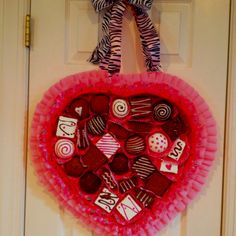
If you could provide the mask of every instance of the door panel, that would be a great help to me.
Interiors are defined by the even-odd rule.
[[[206,100],[211,107],[218,124],[219,135],[219,149],[213,171],[210,175],[205,188],[183,214],[179,215],[160,235],[165,236],[197,236],[220,235],[221,217],[223,154],[223,142],[224,136],[226,79],[227,61],[229,0],[181,0],[177,1],[173,0],[155,0],[150,15],[154,23],[160,30],[161,39],[162,65],[167,72],[178,75],[196,88]],[[34,21],[33,32],[33,45],[31,51],[30,74],[30,119],[31,121],[36,104],[41,98],[45,90],[64,76],[81,71],[91,70],[97,68],[86,61],[99,39],[101,32],[101,20],[94,10],[89,0],[74,0],[40,1],[32,0],[32,16]],[[38,184],[29,159],[28,163],[26,215],[26,236],[52,236],[56,235],[68,236],[91,235],[91,231],[76,221],[69,213],[65,213],[48,193]],[[126,11],[123,24],[122,51],[122,73],[145,71],[139,38],[133,15]]]

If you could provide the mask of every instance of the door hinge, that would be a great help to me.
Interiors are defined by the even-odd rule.
[[[25,42],[25,47],[30,48],[31,44],[31,18],[30,14],[27,14],[25,17],[25,37],[24,44]]]

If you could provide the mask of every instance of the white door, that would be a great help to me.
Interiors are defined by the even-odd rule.
[[[162,63],[167,72],[178,75],[195,87],[206,100],[210,106],[218,124],[219,135],[219,149],[213,170],[204,189],[184,213],[180,215],[168,226],[160,234],[164,236],[219,236],[221,231],[222,180],[223,166],[223,144],[224,136],[227,63],[229,0],[178,0],[155,0],[150,15],[155,24],[159,27],[161,38]],[[53,84],[66,75],[97,68],[85,61],[98,42],[100,31],[100,19],[94,11],[90,1],[86,0],[40,0],[31,0],[31,13],[33,20],[33,32],[30,62],[30,80],[29,97],[30,121],[36,105],[42,97],[43,93]],[[66,236],[93,235],[91,231],[79,223],[69,214],[63,211],[54,200],[37,181],[29,159],[28,164],[26,203],[26,236]],[[123,42],[122,73],[144,71],[137,31],[133,17],[127,12],[124,21]]]

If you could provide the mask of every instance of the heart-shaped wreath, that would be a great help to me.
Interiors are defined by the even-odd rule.
[[[34,166],[41,181],[59,202],[63,206],[101,235],[153,235],[164,226],[186,207],[201,189],[206,180],[210,168],[214,159],[216,148],[216,124],[206,103],[193,88],[177,77],[159,72],[150,72],[137,75],[114,75],[110,80],[107,73],[102,71],[94,71],[81,73],[67,77],[51,87],[46,93],[36,109],[32,123],[31,146]]]

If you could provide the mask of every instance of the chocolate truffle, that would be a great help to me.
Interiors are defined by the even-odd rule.
[[[154,105],[153,112],[153,116],[156,121],[162,122],[166,121],[171,118],[172,112],[172,105],[169,103],[165,101],[160,101]]]
[[[96,116],[89,120],[87,125],[88,131],[91,134],[100,136],[104,134],[104,131],[106,127],[106,121],[104,117],[97,115],[99,116]]]
[[[137,135],[133,135],[129,137],[126,141],[125,145],[126,151],[130,154],[134,155],[142,153],[145,149],[145,144],[144,140],[141,136]]]
[[[109,111],[109,102],[110,98],[106,95],[102,94],[96,94],[98,95],[94,95],[91,100],[91,109],[94,113],[98,114],[102,114],[110,112]]]
[[[129,110],[128,103],[127,104],[126,100],[122,99],[117,99],[113,101],[112,107],[112,111],[114,116],[119,118],[123,118],[127,116],[129,114]]]
[[[69,111],[68,109],[69,114],[70,114],[80,120],[82,120],[88,117],[89,117],[89,106],[88,101],[82,98],[79,98],[73,101],[72,102],[69,107]]]
[[[101,180],[97,175],[92,172],[87,172],[80,178],[79,183],[80,189],[84,192],[88,194],[91,194],[96,193],[101,185]]]
[[[81,176],[86,168],[83,166],[80,160],[80,157],[78,156],[73,157],[69,162],[68,162],[64,164],[64,170],[67,175],[73,177],[77,177]]]
[[[118,175],[124,174],[125,173],[129,171],[128,162],[128,157],[121,153],[117,153],[114,157],[111,163],[109,163],[110,170],[114,173]]]

